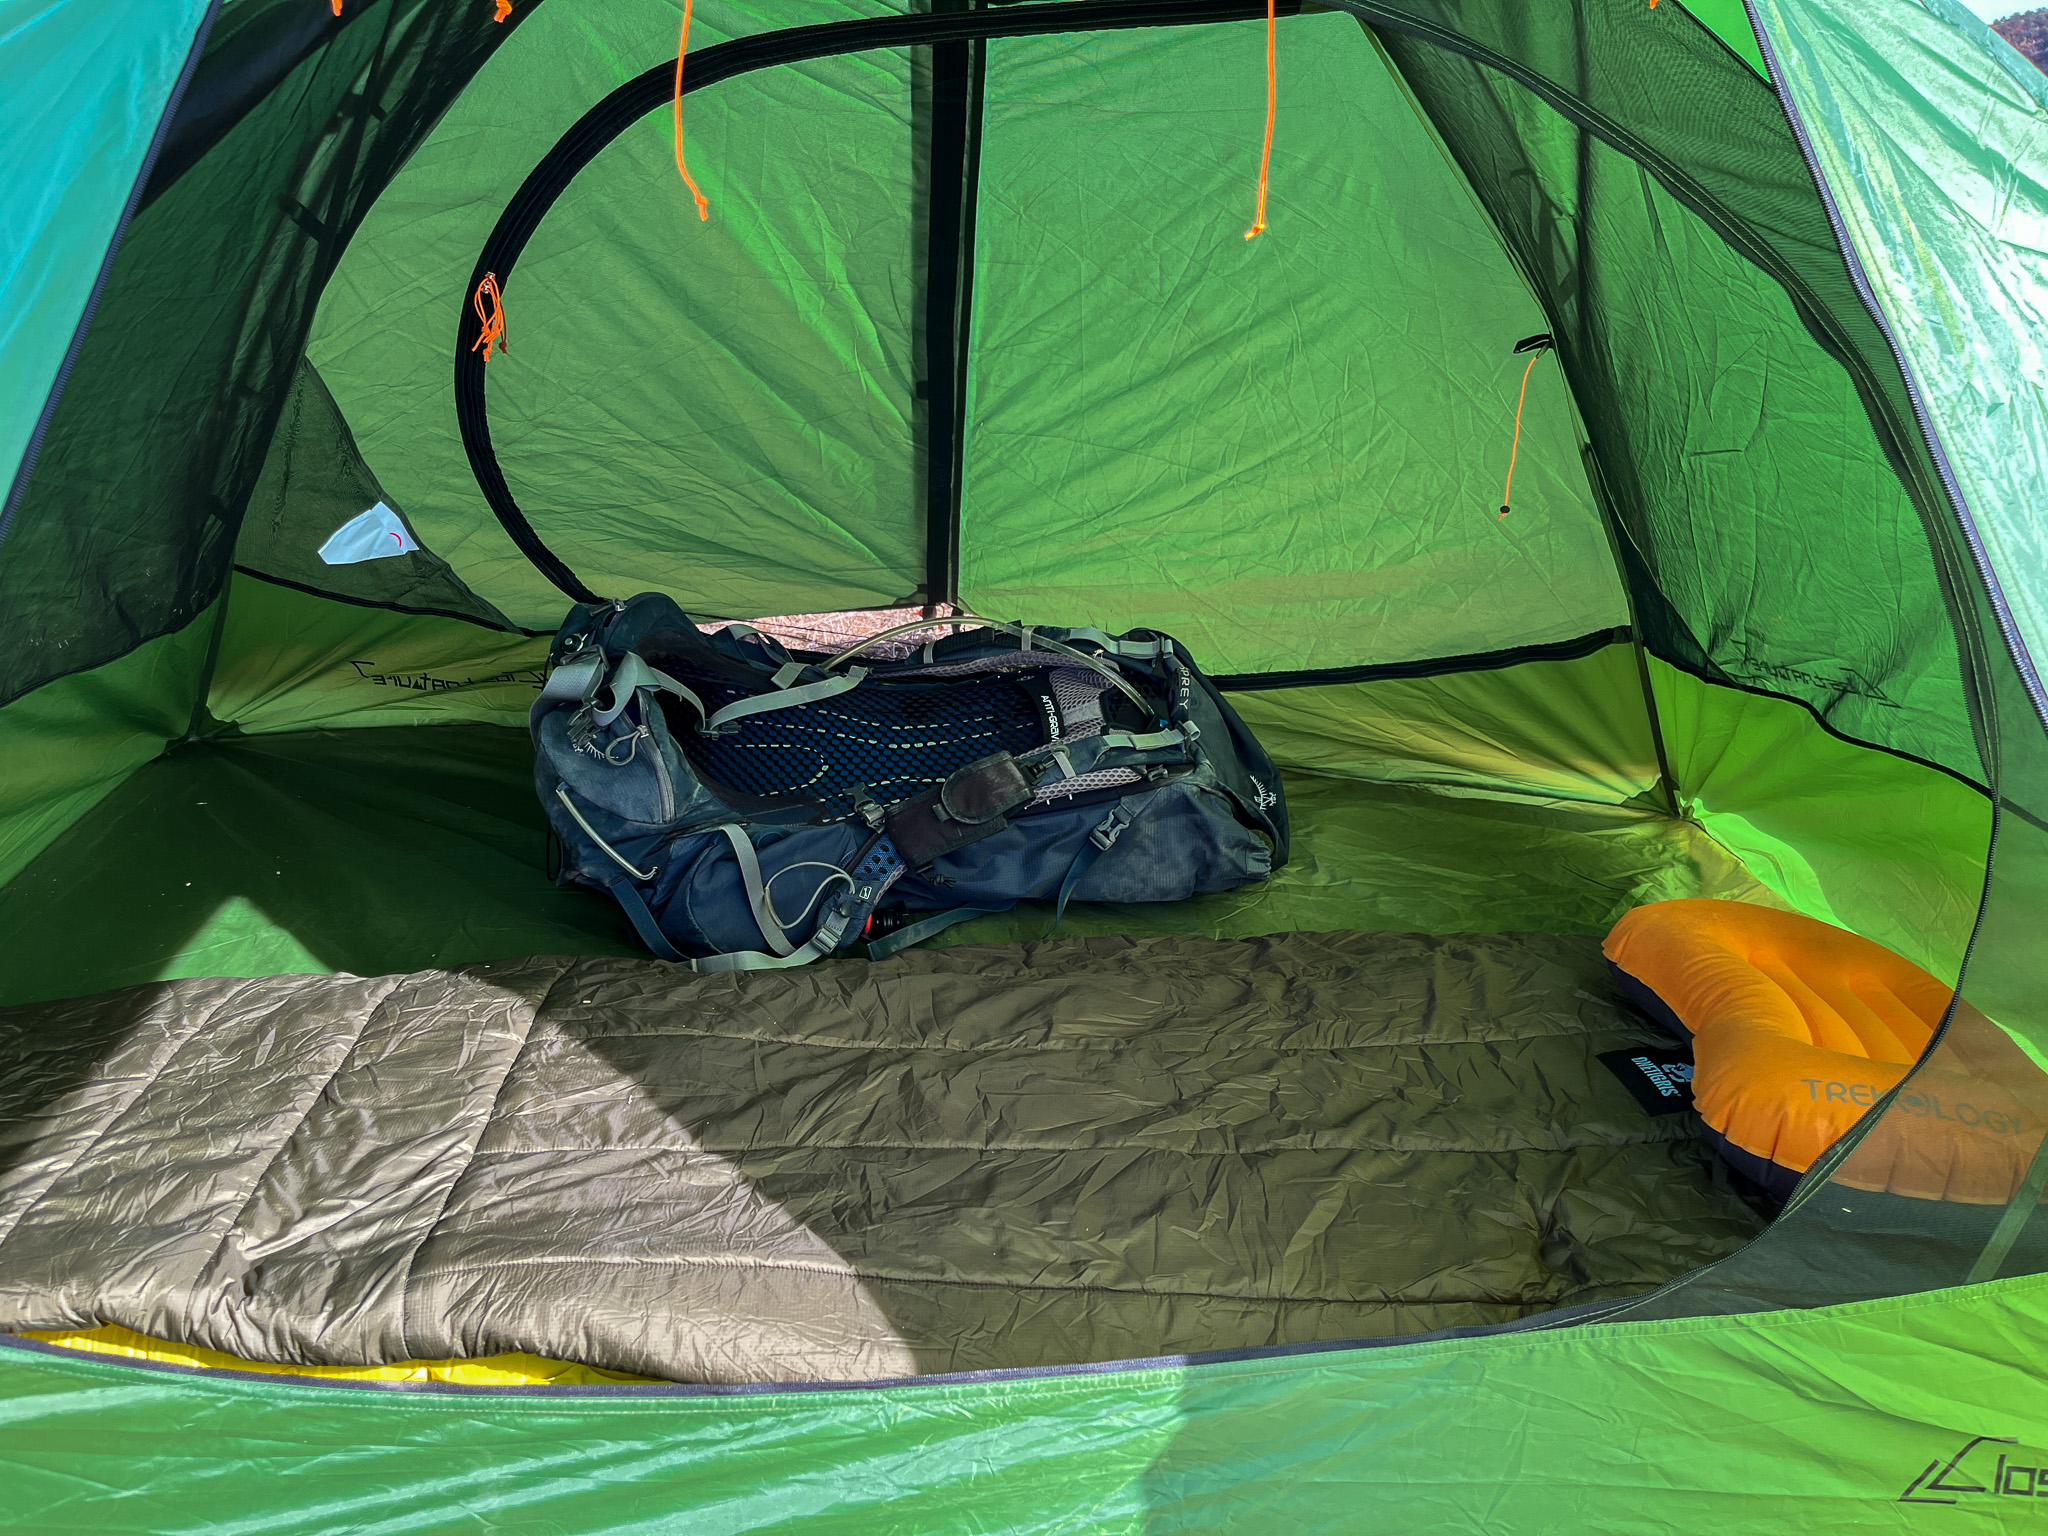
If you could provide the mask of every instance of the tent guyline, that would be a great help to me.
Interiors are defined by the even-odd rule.
[[[684,74],[693,10],[693,0],[684,0],[675,66],[672,102],[674,155],[677,170],[694,201],[700,221],[709,221],[709,202],[689,172],[685,158],[683,136],[682,103],[684,92]]]
[[[1267,95],[1263,142],[1258,175],[1255,217],[1244,238],[1248,241],[1263,233],[1267,227],[1266,219],[1270,165],[1277,108],[1277,18],[1275,0],[1268,0],[1265,55]]]
[[[1266,102],[1263,143],[1258,173],[1255,218],[1244,238],[1249,241],[1265,231],[1270,165],[1277,106],[1277,0],[1267,0],[1265,58]],[[709,221],[709,202],[688,169],[685,156],[682,111],[685,69],[694,0],[684,0],[675,65],[672,98],[674,160],[679,174],[694,202],[701,221]],[[498,19],[510,12],[509,0],[498,0],[503,10]],[[333,0],[335,15],[341,14],[341,0]]]
[[[1498,516],[1504,519],[1510,514],[1513,480],[1519,448],[1523,415],[1530,375],[1543,353],[1554,346],[1552,337],[1546,333],[1525,338],[1512,348],[1515,355],[1530,353],[1529,360],[1521,377],[1515,412],[1511,447]]]

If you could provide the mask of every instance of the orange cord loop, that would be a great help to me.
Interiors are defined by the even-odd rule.
[[[1255,218],[1244,237],[1248,242],[1265,231],[1270,163],[1277,105],[1277,0],[1267,0],[1267,106],[1262,157],[1259,172]]]
[[[674,154],[677,167],[683,181],[693,197],[701,220],[708,221],[708,201],[687,169],[684,156],[682,118],[683,75],[692,13],[692,0],[684,0],[674,80],[673,112],[674,124]]]
[[[480,323],[480,333],[472,345],[471,351],[481,350],[487,362],[494,348],[501,353],[509,350],[505,340],[505,313],[501,288],[494,272],[489,272],[479,284],[473,296],[473,308]]]
[[[1510,513],[1512,481],[1518,452],[1523,413],[1530,376],[1537,361],[1552,345],[1551,338],[1546,335],[1531,338],[1517,346],[1516,351],[1527,349],[1532,353],[1525,368],[1518,397],[1510,456],[1499,514],[1502,519]]]

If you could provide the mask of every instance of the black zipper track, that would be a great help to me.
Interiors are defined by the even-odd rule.
[[[570,182],[631,124],[672,100],[675,64],[666,60],[614,89],[563,135],[513,195],[486,242],[460,299],[454,362],[456,414],[463,444],[479,486],[506,533],[539,571],[576,602],[604,602],[540,537],[516,502],[495,455],[487,419],[486,362],[474,347],[481,330],[471,298],[487,274],[494,273],[502,288],[539,223]],[[1259,0],[1056,0],[985,10],[893,15],[797,27],[733,40],[691,55],[683,86],[685,95],[765,67],[876,49],[913,47],[984,39],[1250,20],[1267,14]],[[1280,0],[1279,14],[1298,15],[1304,0]]]
[[[1533,662],[1575,660],[1633,637],[1627,625],[1596,631],[1564,641],[1540,643],[1492,651],[1393,663],[1368,664],[1322,669],[1218,675],[1209,679],[1216,688],[1227,691],[1245,692],[1408,679],[1421,679],[1459,673],[1502,669]]]

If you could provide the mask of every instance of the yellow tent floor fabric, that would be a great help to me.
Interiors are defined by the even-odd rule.
[[[220,1351],[154,1338],[118,1325],[90,1329],[24,1331],[23,1337],[66,1348],[152,1362],[201,1368],[225,1369],[343,1381],[426,1382],[473,1386],[600,1385],[610,1383],[642,1383],[656,1380],[517,1352],[473,1359],[413,1360],[378,1366],[302,1366],[250,1360]]]

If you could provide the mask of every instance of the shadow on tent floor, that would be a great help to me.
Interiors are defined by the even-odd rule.
[[[478,726],[392,728],[237,737],[181,746],[139,771],[0,890],[0,1002],[39,1001],[171,977],[341,971],[378,974],[529,954],[637,954],[627,924],[602,897],[554,888],[543,871],[544,835],[523,731]],[[1335,778],[1290,775],[1286,785],[1295,828],[1293,860],[1269,883],[1244,891],[1151,908],[1070,907],[1063,931],[1072,935],[1196,933],[1226,938],[1302,930],[1530,931],[1599,935],[1630,905],[1674,896],[1755,893],[1735,861],[1694,827],[1621,806],[1470,799]],[[1049,914],[1026,908],[953,929],[950,943],[1038,937]]]

